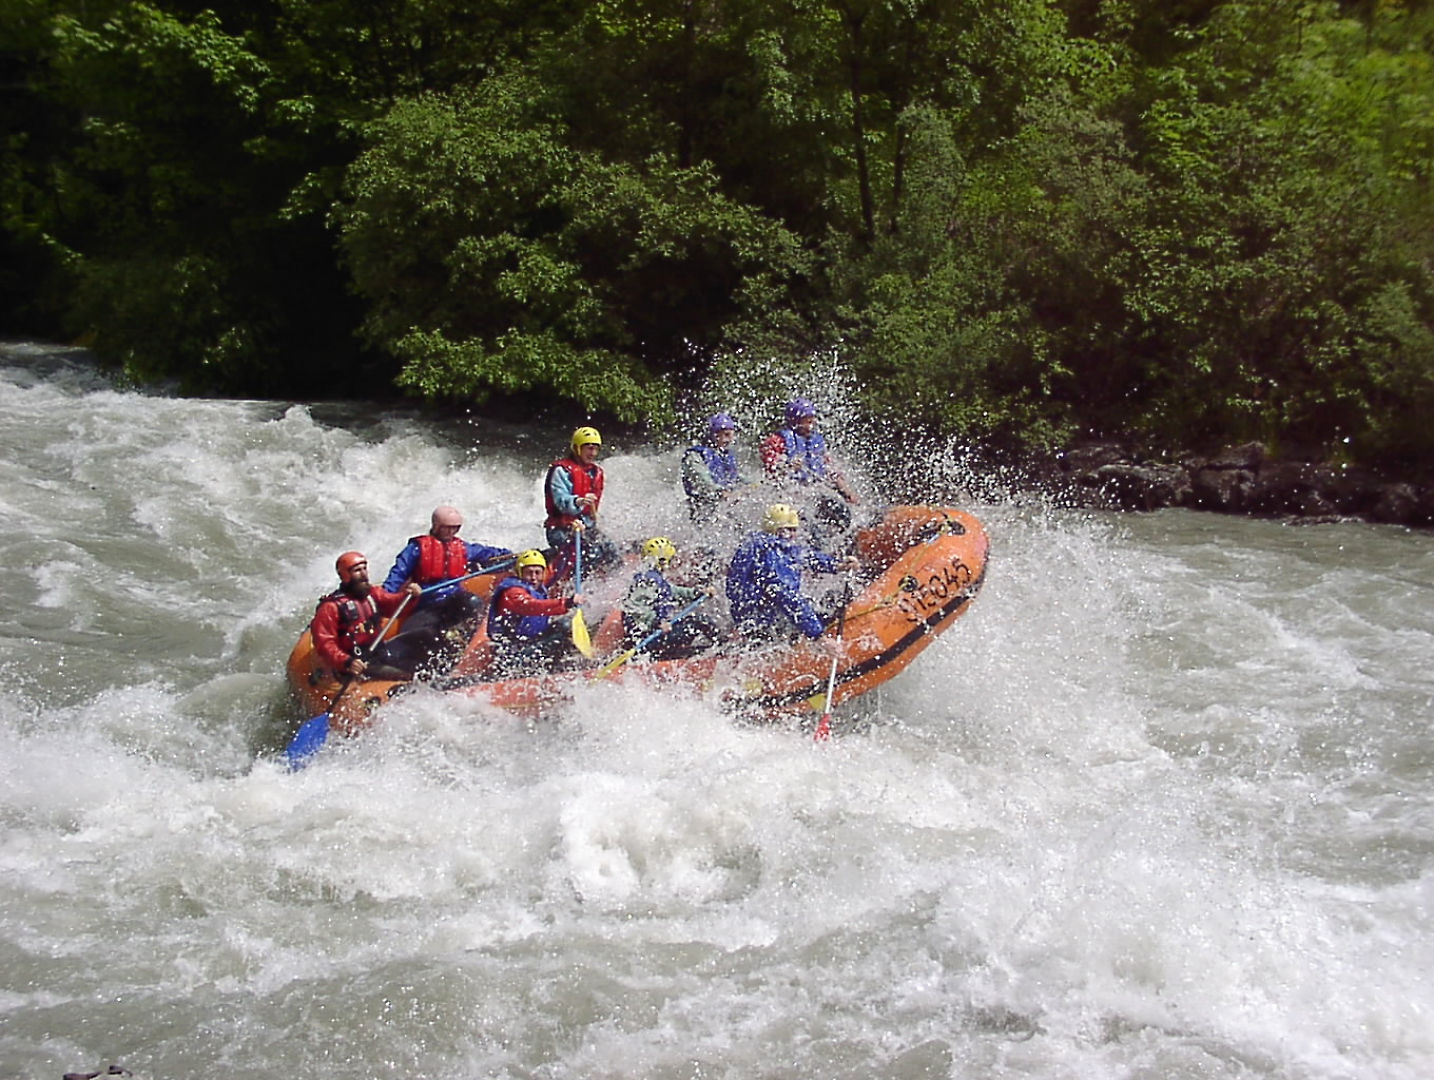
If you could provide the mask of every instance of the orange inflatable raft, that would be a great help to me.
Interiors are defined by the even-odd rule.
[[[948,506],[900,506],[889,509],[877,523],[858,532],[853,550],[863,564],[855,579],[865,582],[846,604],[833,698],[838,705],[873,689],[899,673],[964,611],[983,584],[990,540],[977,518]],[[478,698],[519,716],[537,716],[569,700],[575,688],[598,679],[643,683],[711,696],[733,711],[766,717],[825,711],[832,656],[817,640],[750,652],[715,651],[688,659],[653,662],[640,658],[613,668],[608,661],[623,650],[619,612],[609,612],[592,638],[599,655],[590,669],[495,681],[483,677],[492,653],[481,625],[452,673],[429,684],[448,692]],[[338,683],[318,664],[307,629],[292,650],[288,664],[289,683],[307,715],[330,711],[333,730],[353,735],[369,723],[375,709],[416,684],[371,680],[350,688],[332,708]],[[494,587],[498,575],[471,579],[463,586],[483,597]],[[832,622],[823,637],[837,636],[838,622]]]

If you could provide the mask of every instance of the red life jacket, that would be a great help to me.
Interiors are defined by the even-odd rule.
[[[554,470],[562,467],[571,477],[574,499],[589,494],[595,494],[600,505],[604,484],[604,474],[601,466],[594,464],[590,469],[581,463],[565,457],[552,463],[544,487],[544,493],[547,516],[544,522],[545,527],[570,528],[579,521],[578,517],[562,513],[554,503],[551,493],[551,480]]]
[[[463,576],[467,571],[468,562],[466,542],[455,537],[445,542],[441,542],[428,533],[411,539],[419,545],[419,557],[416,568],[416,582],[423,586]]]
[[[345,654],[352,656],[355,649],[373,641],[377,634],[380,613],[376,599],[372,593],[363,599],[355,599],[340,589],[322,598],[318,606],[332,602],[337,606],[338,613],[337,644]]]

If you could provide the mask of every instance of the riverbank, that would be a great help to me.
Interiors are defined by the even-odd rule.
[[[1434,526],[1434,486],[1389,478],[1365,468],[1322,462],[1276,459],[1258,442],[1228,448],[1213,456],[1187,455],[1174,462],[1145,460],[1116,443],[1093,443],[1074,447],[1034,466],[1035,479],[1040,485],[1079,505],[1142,511],[1173,507],[1313,523],[1352,519],[1425,528]]]

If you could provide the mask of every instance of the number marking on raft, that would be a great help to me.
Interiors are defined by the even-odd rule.
[[[928,574],[924,582],[908,574],[900,583],[901,592],[894,598],[896,607],[913,623],[923,623],[933,611],[940,610],[951,597],[967,590],[975,579],[975,572],[959,556],[950,563]]]

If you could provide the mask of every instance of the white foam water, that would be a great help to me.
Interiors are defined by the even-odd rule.
[[[303,773],[287,774],[276,755],[296,719],[286,702],[282,664],[341,550],[356,546],[382,565],[443,501],[465,509],[469,537],[513,548],[541,542],[541,473],[566,433],[424,420],[398,409],[185,400],[115,391],[74,352],[12,343],[0,354],[0,438],[12,467],[0,476],[4,684],[0,702],[0,1075],[38,1077],[122,1065],[136,1076],[637,1077],[1423,1078],[1434,1072],[1432,900],[1434,547],[1428,534],[1354,524],[1303,528],[1177,512],[1112,517],[1019,501],[973,506],[994,537],[990,574],[970,612],[885,688],[840,713],[839,738],[820,746],[792,730],[735,724],[711,701],[629,685],[591,684],[554,715],[528,722],[423,689],[395,702],[365,737],[336,743]],[[686,543],[675,452],[607,440],[609,530],[620,537],[663,530]]]

